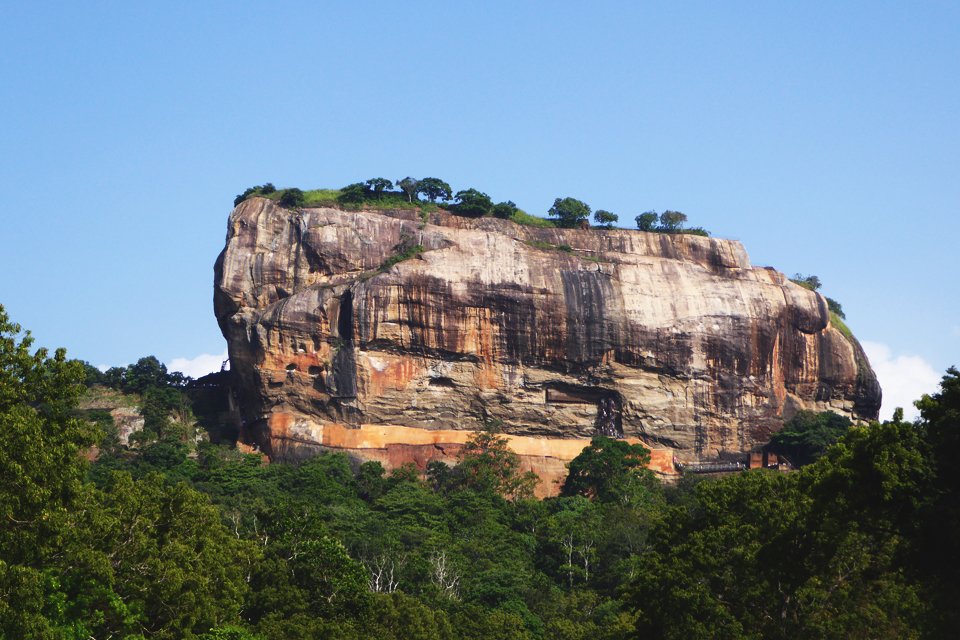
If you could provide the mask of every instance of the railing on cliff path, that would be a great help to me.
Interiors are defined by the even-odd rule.
[[[742,461],[719,461],[713,462],[683,463],[679,461],[675,463],[676,468],[682,473],[717,473],[742,471],[748,468],[746,464]]]

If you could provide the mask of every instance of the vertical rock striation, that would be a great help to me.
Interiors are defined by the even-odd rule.
[[[673,458],[685,461],[736,458],[763,443],[798,409],[833,410],[856,420],[877,417],[881,389],[859,344],[832,326],[824,297],[793,284],[773,268],[754,268],[738,241],[622,230],[538,229],[492,218],[468,219],[440,211],[424,222],[411,211],[346,211],[330,208],[286,210],[263,198],[250,198],[231,213],[226,246],[215,264],[215,312],[228,345],[244,421],[242,438],[274,457],[293,458],[324,448],[342,448],[392,464],[453,457],[468,433],[496,420],[538,471],[555,480],[563,475],[563,464],[596,433],[636,439],[655,449],[661,472],[670,472]],[[414,256],[390,265],[403,252]]]

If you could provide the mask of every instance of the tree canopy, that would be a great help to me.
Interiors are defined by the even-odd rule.
[[[569,473],[563,485],[562,493],[567,496],[580,495],[609,502],[625,497],[631,492],[637,483],[650,483],[653,477],[647,466],[650,460],[650,452],[644,446],[597,435],[592,439],[591,444],[569,463]]]
[[[612,229],[618,220],[618,215],[602,209],[599,209],[594,212],[594,220],[600,228]]]
[[[454,199],[455,201],[454,210],[459,214],[472,217],[481,217],[488,214],[493,208],[493,203],[488,195],[472,188],[456,192]]]
[[[553,218],[558,227],[567,228],[574,228],[589,220],[591,210],[590,206],[582,201],[569,197],[563,198],[556,198],[548,212],[551,218]]]
[[[446,201],[450,199],[452,195],[452,191],[449,184],[437,178],[428,177],[420,180],[418,187],[419,192],[425,195],[430,202],[436,202],[437,200]]]
[[[396,184],[407,197],[408,201],[412,203],[419,193],[419,187],[420,181],[409,176],[402,179],[397,180]]]
[[[949,368],[937,392],[919,399],[920,419],[850,426],[836,414],[798,413],[780,433],[802,468],[793,472],[756,470],[662,485],[646,467],[649,453],[642,445],[598,436],[572,462],[560,497],[531,499],[536,480],[509,446],[509,438],[491,430],[476,431],[454,458],[386,470],[380,462],[357,464],[342,453],[328,453],[293,464],[274,462],[199,438],[161,435],[186,419],[167,397],[202,415],[208,412],[151,357],[120,369],[118,391],[84,385],[89,366],[32,346],[32,339],[0,309],[0,637],[261,640],[296,638],[409,638],[625,640],[629,638],[951,638],[960,626],[960,483],[956,462],[960,449],[960,370]],[[112,419],[101,403],[119,395],[160,426],[141,442],[95,449]]]
[[[811,463],[824,454],[827,449],[846,433],[852,423],[848,418],[830,411],[820,413],[803,410],[794,415],[791,419],[785,422],[783,428],[771,438],[770,447],[773,451],[785,456],[796,466],[803,466]]]
[[[659,218],[659,216],[656,211],[647,211],[636,216],[635,220],[638,229],[642,231],[654,231]]]
[[[635,217],[637,228],[642,231],[662,233],[681,234],[704,236],[710,236],[709,232],[701,227],[684,227],[689,217],[680,211],[667,210],[659,214],[653,210],[649,210]]]

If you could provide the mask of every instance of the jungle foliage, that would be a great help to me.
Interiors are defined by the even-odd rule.
[[[648,452],[641,446],[599,436],[576,458],[559,498],[532,499],[535,478],[524,472],[503,436],[482,430],[464,448],[454,466],[434,461],[423,474],[410,465],[388,472],[377,462],[354,463],[342,454],[322,455],[299,464],[265,464],[261,457],[178,433],[165,436],[161,430],[135,446],[103,449],[93,464],[83,454],[102,441],[110,413],[78,411],[89,371],[64,353],[33,349],[31,339],[0,310],[0,638],[194,638],[211,639],[364,638],[550,638],[594,640],[625,638],[949,638],[960,625],[956,604],[960,588],[960,480],[955,462],[960,454],[960,371],[949,369],[937,394],[920,399],[921,419],[839,428],[831,417],[808,416],[815,432],[824,424],[833,445],[813,437],[818,458],[793,473],[758,470],[664,487],[646,468]],[[154,382],[138,391],[140,374],[124,374],[121,382],[144,408],[151,389],[187,396],[188,392],[148,361],[135,370]],[[178,423],[175,409],[161,418]]]

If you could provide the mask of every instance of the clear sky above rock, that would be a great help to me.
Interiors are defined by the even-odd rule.
[[[0,34],[5,63],[0,69],[0,184],[3,190],[0,303],[44,345],[67,347],[71,355],[99,365],[125,364],[149,353],[183,369],[218,362],[225,347],[212,313],[212,265],[222,246],[232,197],[248,186],[270,180],[279,186],[334,187],[371,177],[439,176],[458,189],[472,186],[542,216],[556,197],[570,195],[619,214],[625,227],[643,210],[678,209],[716,235],[742,239],[754,263],[821,277],[824,293],[842,302],[850,327],[864,341],[888,397],[900,405],[933,388],[947,366],[960,363],[960,290],[956,278],[960,204],[960,5],[953,3],[544,3],[293,3],[118,3],[28,3],[4,8]]]

